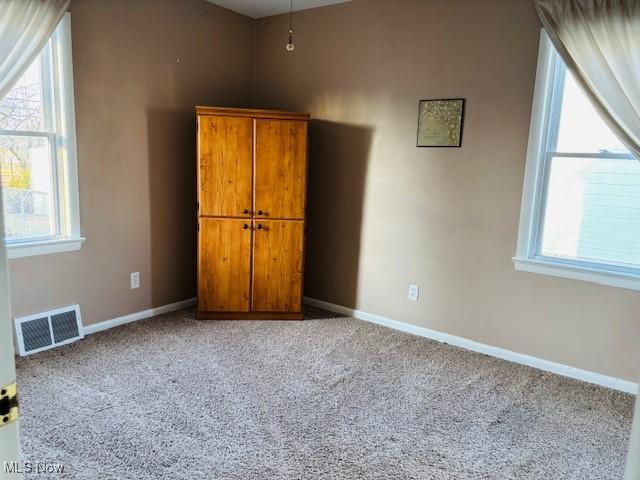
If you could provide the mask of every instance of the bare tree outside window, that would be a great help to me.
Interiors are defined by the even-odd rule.
[[[46,106],[44,100],[46,93],[46,79],[43,59],[40,55],[33,63],[14,87],[0,102],[0,182],[3,188],[3,196],[5,215],[5,236],[6,240],[50,236],[55,233],[54,215],[52,213],[52,181],[51,156],[53,152],[51,144],[52,134],[48,131]]]

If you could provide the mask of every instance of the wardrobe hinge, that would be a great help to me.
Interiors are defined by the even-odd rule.
[[[18,418],[18,406],[17,385],[15,381],[13,383],[5,386],[0,389],[0,427],[13,422]]]

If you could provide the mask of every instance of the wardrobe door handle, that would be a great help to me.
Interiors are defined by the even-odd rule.
[[[261,230],[263,229],[263,226],[260,224],[259,223],[256,227],[256,229]]]
[[[243,229],[245,230],[249,229],[249,225],[247,224],[243,224]]]
[[[243,214],[249,214],[250,212],[248,209],[244,209],[243,212]]]
[[[258,210],[257,213],[257,215],[263,215],[264,212],[262,210]]]

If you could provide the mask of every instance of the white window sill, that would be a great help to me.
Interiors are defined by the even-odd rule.
[[[52,239],[19,243],[6,243],[7,257],[11,259],[33,256],[67,252],[75,251],[79,251],[85,239],[84,237],[75,237],[69,238]]]
[[[553,276],[583,281],[616,287],[634,290],[640,290],[640,275],[619,271],[598,269],[580,265],[576,265],[561,263],[539,258],[524,258],[514,257],[513,260],[516,270]]]

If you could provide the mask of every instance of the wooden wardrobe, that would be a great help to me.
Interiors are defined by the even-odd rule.
[[[308,114],[266,110],[200,107],[196,108],[197,120],[198,262],[198,319],[302,319],[302,303],[307,157]]]

